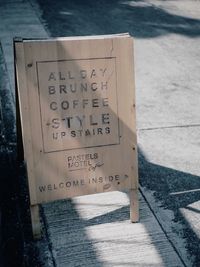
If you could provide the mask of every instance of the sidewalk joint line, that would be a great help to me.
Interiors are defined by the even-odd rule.
[[[200,124],[187,124],[185,125],[178,125],[166,126],[156,127],[142,128],[138,128],[138,131],[142,131],[157,130],[167,129],[180,128],[185,128],[196,127],[200,127]]]
[[[188,267],[182,258],[180,254],[176,248],[173,242],[170,238],[162,225],[162,224],[159,220],[150,204],[147,199],[143,192],[142,188],[140,187],[142,186],[139,186],[139,190],[142,196],[147,204],[147,205],[151,211],[153,215],[158,223],[161,229],[169,242],[177,255],[184,267]]]
[[[52,242],[51,242],[49,234],[47,229],[48,227],[47,219],[45,214],[44,209],[42,205],[40,205],[41,215],[42,219],[43,219],[45,234],[47,239],[48,247],[48,248],[50,252],[53,264],[53,267],[57,267],[55,258],[53,254]]]

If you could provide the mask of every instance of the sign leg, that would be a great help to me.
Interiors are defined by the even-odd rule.
[[[130,218],[131,222],[138,222],[139,220],[139,208],[138,193],[138,189],[130,189]]]
[[[32,205],[30,206],[31,218],[32,225],[33,237],[35,239],[40,239],[41,237],[41,225],[40,220],[39,205]]]

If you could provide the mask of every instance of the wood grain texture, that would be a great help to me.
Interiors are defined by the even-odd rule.
[[[39,205],[33,205],[30,207],[31,219],[32,224],[33,238],[36,239],[40,239],[42,236],[42,232],[40,231],[42,231],[41,227],[40,218]]]
[[[136,189],[131,189],[129,193],[130,195],[130,218],[131,222],[133,222],[134,223],[139,221],[139,205],[138,194],[138,190]]]
[[[135,111],[133,40],[128,34],[123,35],[115,35],[78,38],[64,38],[41,40],[24,40],[15,43],[16,65],[21,114],[23,140],[29,183],[30,196],[32,205],[50,201],[82,195],[126,189],[137,189],[138,185],[137,149]]]

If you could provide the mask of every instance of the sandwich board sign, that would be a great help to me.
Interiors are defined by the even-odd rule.
[[[27,169],[30,197],[33,232],[35,236],[39,235],[39,223],[38,204],[55,200],[69,198],[76,196],[119,190],[130,189],[131,203],[131,221],[138,221],[138,202],[137,195],[138,183],[137,150],[135,112],[134,72],[133,55],[133,39],[127,33],[117,35],[110,35],[87,37],[73,37],[35,40],[23,39],[14,40],[17,103],[19,107],[19,115],[22,133],[24,157]]]

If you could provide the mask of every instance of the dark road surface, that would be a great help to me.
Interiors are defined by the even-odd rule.
[[[105,0],[95,1],[90,0],[84,1],[78,0],[72,1],[60,0],[53,3],[49,0],[38,0],[42,13],[42,17],[51,35],[55,37],[60,36],[89,35],[107,34],[116,33],[128,32],[136,38],[152,38],[173,33],[193,37],[198,37],[200,34],[200,20],[186,17],[169,13],[165,9],[160,6],[159,7],[147,1],[123,1],[113,0],[109,1]]]

